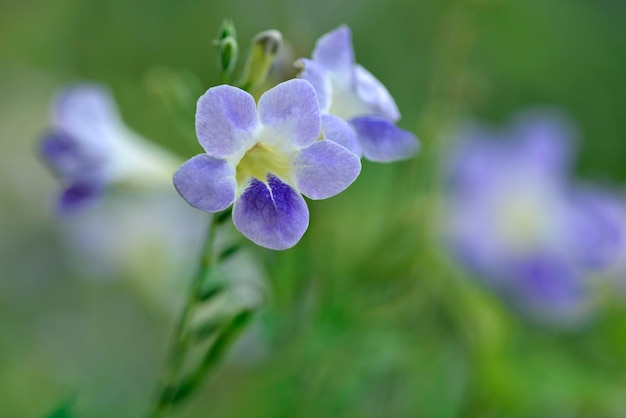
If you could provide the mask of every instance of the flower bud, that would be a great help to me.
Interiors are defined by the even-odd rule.
[[[233,22],[229,20],[224,20],[219,32],[218,37],[214,42],[218,50],[218,57],[220,69],[224,74],[229,75],[234,69],[238,60],[238,44],[236,40],[236,31]]]
[[[282,42],[282,36],[280,32],[276,30],[267,30],[256,35],[252,40],[251,46],[241,80],[240,85],[243,90],[252,91],[261,86],[266,79],[270,68],[275,59]]]

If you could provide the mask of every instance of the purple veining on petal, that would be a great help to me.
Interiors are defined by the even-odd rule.
[[[356,155],[360,157],[362,156],[362,151],[357,139],[356,132],[354,128],[349,123],[338,117],[333,115],[322,115],[323,133],[324,138],[337,143],[341,145]]]
[[[326,34],[319,38],[311,57],[324,68],[335,76],[346,80],[352,83],[353,78],[352,71],[354,63],[354,52],[352,46],[352,37],[350,29],[344,25]]]
[[[174,174],[173,179],[174,185],[181,196],[191,205],[199,209],[211,212],[217,212],[227,208],[234,202],[236,185],[235,176],[235,169],[227,160],[216,159],[204,154],[200,154],[185,162]]]
[[[298,147],[306,147],[318,139],[321,131],[321,123],[318,100],[314,89],[308,81],[298,79],[294,79],[282,83],[264,93],[259,100],[258,108],[260,121],[266,129],[270,130],[269,134],[293,143]]]
[[[227,85],[222,85],[209,89],[198,101],[196,115],[196,132],[201,145],[210,156],[217,158],[223,158],[238,152],[242,152],[250,146],[253,134],[258,126],[258,122],[256,106],[254,99],[249,93],[235,87]]]
[[[371,116],[379,116],[395,122],[400,119],[400,113],[395,102],[385,86],[368,71],[360,65],[356,65],[355,70],[355,90],[357,94],[372,110]]]
[[[327,113],[330,107],[332,99],[332,85],[324,69],[317,62],[307,59],[300,59],[299,63],[302,65],[302,70],[299,75],[298,78],[308,81],[313,87],[317,95],[320,111],[323,113]]]
[[[247,188],[234,204],[233,211],[233,222],[238,230],[256,244],[275,250],[283,250],[294,246],[300,239],[308,227],[309,214],[307,206],[301,195],[288,185],[273,175],[269,175],[266,183],[252,178]]]
[[[307,148],[302,150],[294,162],[294,172],[296,185],[300,192],[312,199],[326,199],[343,191],[359,176],[361,165],[359,157],[337,143],[327,140],[321,140]]]
[[[402,130],[390,121],[381,118],[373,117],[360,117],[352,120],[351,123],[356,131],[358,140],[365,158],[377,162],[389,162],[407,159],[415,155],[419,150],[419,143],[415,135],[408,131]]]

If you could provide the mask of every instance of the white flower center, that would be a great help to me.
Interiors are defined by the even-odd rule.
[[[517,190],[513,188],[510,193],[505,193],[496,203],[493,211],[495,231],[504,244],[515,250],[524,251],[548,244],[553,239],[555,226],[558,222],[558,206],[551,195],[534,190]]]
[[[360,98],[350,85],[343,85],[333,81],[332,84],[332,99],[328,113],[339,117],[345,120],[349,120],[359,116],[367,115],[372,113],[372,109]]]

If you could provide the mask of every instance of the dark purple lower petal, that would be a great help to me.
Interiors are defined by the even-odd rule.
[[[372,161],[379,162],[391,162],[410,158],[416,154],[419,150],[419,143],[415,135],[408,131],[403,130],[399,128],[392,122],[386,119],[367,116],[369,117],[359,117],[351,120],[350,122],[356,131],[358,140],[365,158]]]
[[[73,214],[94,205],[102,195],[104,188],[102,183],[96,182],[75,182],[77,183],[70,184],[61,194],[57,203],[57,209],[60,214],[68,215]]]
[[[174,186],[182,197],[191,205],[199,209],[211,212],[217,212],[228,208],[234,200],[236,183],[235,174],[235,168],[227,161],[210,157],[205,154],[200,154],[185,162],[174,174],[173,178]]]
[[[42,138],[40,145],[40,153],[46,163],[55,174],[66,179],[91,178],[98,177],[103,171],[105,164],[105,157],[96,155],[83,147],[75,138],[70,135],[60,131],[53,131]]]
[[[309,215],[307,206],[302,196],[291,187],[272,175],[269,175],[266,183],[253,178],[244,192],[234,204],[233,213],[233,221],[237,229],[245,236],[258,245],[275,250],[283,250],[294,246],[300,239],[308,227]]]
[[[583,279],[578,272],[574,271],[570,265],[557,257],[546,255],[527,260],[516,266],[511,266],[510,286],[506,290],[523,310],[534,316],[547,316],[545,320],[561,318],[575,317],[588,301],[588,293],[585,288]]]

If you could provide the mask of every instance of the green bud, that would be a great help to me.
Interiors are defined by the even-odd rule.
[[[282,34],[276,30],[267,30],[256,35],[252,40],[251,47],[248,55],[240,84],[241,88],[248,91],[252,91],[260,87],[266,79],[270,68],[275,59],[282,42]]]
[[[218,52],[218,59],[221,72],[222,70],[223,77],[228,77],[234,69],[238,60],[238,44],[236,38],[236,32],[234,24],[231,20],[226,19],[223,22],[218,33],[218,37],[214,42],[214,44],[217,48]]]
[[[218,49],[220,58],[221,70],[225,73],[229,74],[233,71],[238,59],[238,44],[234,38],[226,38],[220,42]]]

